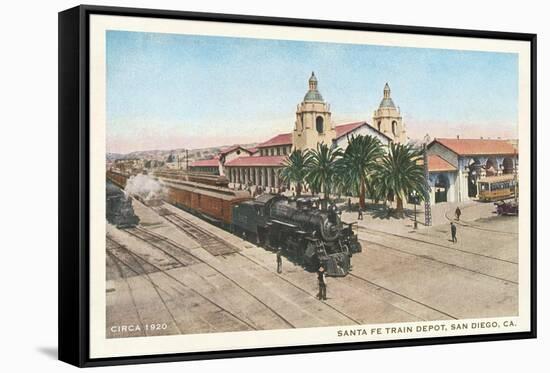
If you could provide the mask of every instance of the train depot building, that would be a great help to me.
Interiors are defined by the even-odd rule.
[[[445,202],[465,202],[479,198],[480,188],[485,182],[514,180],[519,166],[518,152],[515,144],[508,140],[483,139],[437,138],[428,144],[427,151],[430,192],[430,204]]]
[[[270,192],[279,192],[282,186],[290,189],[290,185],[283,185],[280,176],[280,172],[288,155],[294,150],[314,149],[318,143],[333,144],[343,149],[347,148],[348,136],[355,135],[369,135],[377,137],[384,146],[392,142],[404,143],[408,141],[406,130],[400,110],[391,97],[391,90],[388,84],[384,86],[382,98],[378,108],[374,111],[371,124],[365,120],[340,124],[333,124],[330,104],[326,102],[318,89],[317,78],[313,72],[308,82],[309,86],[302,102],[296,106],[296,117],[293,132],[278,134],[251,149],[236,145],[224,149],[214,158],[194,161],[190,166],[191,170],[226,176],[233,186],[250,186],[259,187]],[[462,139],[436,138],[427,145],[430,194],[430,204],[445,202],[457,203],[470,201],[479,197],[479,182],[489,177],[514,174],[518,166],[518,154],[516,145],[511,140],[481,139]]]
[[[197,171],[218,172],[227,177],[233,185],[248,185],[259,186],[266,190],[278,191],[282,186],[279,174],[288,155],[295,149],[303,150],[315,148],[318,143],[333,144],[343,149],[347,148],[348,136],[355,135],[369,135],[377,137],[384,145],[394,142],[406,142],[406,133],[401,114],[391,97],[391,91],[389,85],[385,85],[382,99],[378,108],[373,115],[373,125],[364,120],[349,123],[333,124],[330,104],[326,102],[318,89],[318,80],[313,72],[308,82],[309,88],[304,97],[303,101],[296,106],[296,118],[293,131],[289,133],[278,134],[258,145],[256,149],[245,149],[237,145],[223,150],[218,156],[211,159],[196,161],[190,165],[190,170]]]

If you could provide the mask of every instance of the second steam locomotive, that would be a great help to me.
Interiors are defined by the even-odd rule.
[[[264,194],[253,200],[243,202],[233,207],[232,225],[234,233],[241,235],[273,248],[282,248],[290,258],[310,269],[314,270],[321,266],[325,268],[327,274],[333,276],[344,276],[350,271],[352,254],[361,251],[361,247],[351,225],[342,223],[336,205],[331,205],[326,209],[318,209],[318,198],[290,198],[280,195]]]

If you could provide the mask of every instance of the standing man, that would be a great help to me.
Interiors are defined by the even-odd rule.
[[[359,207],[358,214],[358,220],[363,220],[363,212],[361,207]]]
[[[326,277],[325,273],[324,268],[322,265],[317,272],[319,289],[318,298],[320,300],[327,300],[326,293]]]
[[[351,212],[352,211],[352,207],[351,198],[348,198],[348,212]]]
[[[281,247],[279,247],[276,254],[277,268],[277,273],[282,273],[282,258],[281,251],[282,251]]]
[[[459,221],[460,221],[461,211],[459,207],[457,206],[456,210],[455,211],[456,220]]]
[[[457,231],[456,225],[452,222],[450,223],[451,227],[451,232],[452,242],[455,243],[457,242],[457,239],[456,235]]]

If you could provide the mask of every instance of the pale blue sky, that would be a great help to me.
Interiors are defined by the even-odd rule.
[[[110,152],[187,147],[195,148],[244,142],[263,141],[276,133],[292,131],[296,106],[303,99],[311,71],[315,71],[323,97],[331,104],[335,123],[357,120],[371,121],[373,112],[379,104],[385,82],[389,82],[395,103],[401,108],[410,138],[421,138],[427,131],[432,136],[473,136],[516,137],[518,86],[517,55],[513,54],[307,42],[109,31],[107,36],[107,147]]]

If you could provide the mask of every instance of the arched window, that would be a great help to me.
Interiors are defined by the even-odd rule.
[[[323,133],[324,129],[323,117],[320,116],[316,118],[316,129],[318,133]]]
[[[377,127],[379,132],[381,131],[381,121],[378,121],[377,123]]]
[[[397,135],[397,123],[398,122],[394,121],[392,123],[392,133],[395,135]]]

